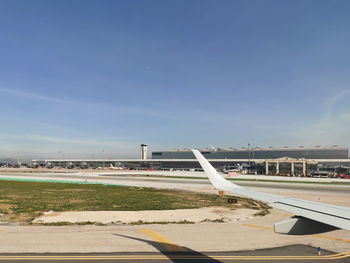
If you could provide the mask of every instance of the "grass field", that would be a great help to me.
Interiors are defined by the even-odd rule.
[[[154,210],[185,209],[215,206],[220,206],[233,207],[233,204],[228,204],[226,199],[215,195],[196,193],[184,191],[168,190],[164,190],[152,188],[144,188],[117,186],[106,185],[57,183],[33,182],[0,181],[0,212],[2,215],[1,221],[29,223],[36,217],[40,215],[46,210],[61,211],[121,211]],[[267,211],[267,206],[261,203],[252,201],[244,198],[236,198],[241,207],[247,207],[263,211]]]

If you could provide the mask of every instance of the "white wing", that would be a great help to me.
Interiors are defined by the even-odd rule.
[[[350,208],[322,203],[287,197],[283,196],[259,192],[246,189],[228,181],[221,176],[215,169],[203,156],[198,150],[192,150],[197,159],[211,182],[216,189],[221,190],[240,195],[268,203],[271,206],[291,213],[295,215],[295,217],[279,223],[275,224],[275,232],[287,234],[309,234],[325,232],[339,228],[343,229],[350,230]]]

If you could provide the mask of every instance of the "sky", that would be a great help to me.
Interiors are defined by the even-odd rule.
[[[234,147],[253,146],[265,147],[332,146],[350,147],[350,30],[350,1],[328,0],[291,1],[249,0],[131,0],[127,1],[109,0],[51,0],[0,0],[0,157],[63,158],[74,157],[139,158],[140,143],[148,143],[150,151],[165,150],[176,148]]]

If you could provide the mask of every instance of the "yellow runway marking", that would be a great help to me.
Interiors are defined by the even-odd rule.
[[[318,235],[314,234],[316,235],[311,235],[309,236],[320,238],[332,240],[343,242],[348,243],[350,243],[350,240],[343,239],[339,238],[331,237],[323,235],[320,235],[316,234]]]
[[[290,217],[294,215],[290,213],[283,212],[283,215],[288,216],[286,217]]]
[[[141,229],[141,233],[142,232],[155,241],[159,243],[169,251],[173,251],[182,252],[187,251],[187,250],[164,237],[159,234],[153,230],[151,229]]]
[[[273,228],[271,227],[260,226],[256,225],[246,224],[241,224],[244,226],[254,228],[264,229],[269,230],[273,230]]]
[[[316,234],[314,235],[310,235],[308,236],[319,238],[331,240],[338,241],[346,243],[350,243],[350,240],[343,239],[339,238],[332,237],[324,235],[320,235]],[[242,224],[243,226],[255,228],[270,230],[273,230],[273,228],[271,227],[260,226],[256,225],[246,224]]]

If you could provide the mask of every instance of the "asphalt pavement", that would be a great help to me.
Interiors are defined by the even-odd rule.
[[[152,186],[152,183],[160,183],[169,185],[170,187],[174,184],[185,185],[190,185],[194,184],[203,186],[211,186],[209,179],[179,178],[172,178],[157,176],[158,177],[150,176],[140,176],[110,175],[91,173],[0,173],[0,178],[20,178],[18,179],[30,178],[63,180],[73,181],[74,180],[90,180],[98,182],[114,183],[118,184],[125,182],[132,185],[141,182],[145,182]],[[341,193],[350,195],[350,185],[334,184],[321,184],[305,182],[306,183],[296,182],[298,183],[278,182],[248,181],[232,180],[233,183],[246,187],[282,189],[314,191],[318,192]],[[294,180],[291,177],[290,181]]]
[[[152,262],[167,263],[171,262],[176,263],[215,263],[238,262],[254,263],[259,262],[288,262],[292,263],[307,262],[319,262],[323,261],[327,262],[338,263],[350,262],[350,254],[346,253],[341,253],[335,254],[329,251],[322,251],[319,256],[318,249],[310,246],[298,245],[276,248],[250,251],[232,252],[221,252],[203,253],[184,248],[187,251],[175,252],[164,250],[163,244],[146,240],[142,240],[160,251],[157,253],[105,253],[83,254],[0,254],[0,262],[24,262],[33,263],[39,261],[43,263],[74,262],[90,262],[94,263],[117,262],[129,263]]]

